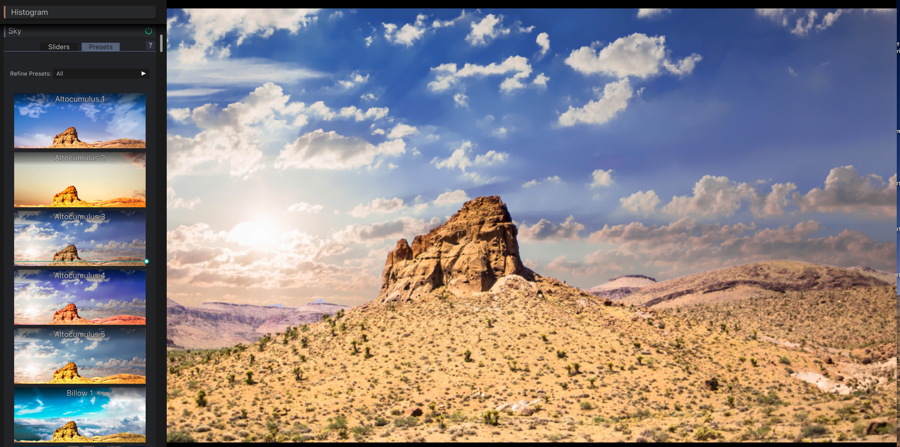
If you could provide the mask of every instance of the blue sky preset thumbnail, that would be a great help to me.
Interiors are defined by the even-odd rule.
[[[125,138],[141,140],[146,140],[146,99],[144,94],[101,93],[83,94],[59,93],[36,93],[32,94],[16,94],[14,102],[14,147],[48,147],[53,143],[53,137],[71,127],[75,127],[80,140],[89,143]]]
[[[82,208],[33,211],[15,211],[14,216],[14,260],[29,265],[38,265],[27,263],[36,261],[40,263],[53,261],[55,254],[70,245],[76,245],[79,258],[86,261],[108,261],[137,258],[143,260],[146,252],[146,214],[142,211],[127,211],[86,209]]]
[[[120,433],[146,434],[146,395],[144,387],[115,388],[105,387],[55,387],[51,388],[31,387],[16,387],[14,393],[14,439],[18,441],[49,441],[52,437],[53,431],[72,421],[76,422],[79,432],[84,436],[92,437]]]
[[[14,324],[29,324],[34,325],[49,324],[52,320],[53,314],[71,303],[76,305],[80,317],[90,320],[125,315],[146,317],[146,272],[142,270],[58,270],[33,270],[19,269],[14,272]]]
[[[54,372],[71,362],[77,364],[79,376],[90,379],[121,374],[146,375],[146,329],[142,327],[81,326],[77,327],[56,326],[40,328],[16,328],[14,334],[14,382],[19,383],[46,383],[52,381]]]

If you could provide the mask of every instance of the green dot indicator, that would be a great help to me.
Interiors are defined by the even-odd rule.
[[[147,263],[148,265],[150,261],[148,261],[150,260],[145,258],[144,260],[145,266]]]

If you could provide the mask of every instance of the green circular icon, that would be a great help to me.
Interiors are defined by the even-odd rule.
[[[151,35],[153,32],[153,28],[151,27],[146,27],[144,31],[146,35]]]

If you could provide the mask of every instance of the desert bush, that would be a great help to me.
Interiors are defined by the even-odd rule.
[[[780,405],[784,403],[773,389],[768,394],[757,397],[757,401],[761,404],[766,405]]]
[[[499,425],[499,412],[495,410],[487,410],[483,415],[483,420],[485,424],[495,426]]]
[[[668,441],[669,435],[664,431],[655,427],[644,431],[639,435],[642,437],[653,441],[657,443],[663,443]]]
[[[762,441],[766,440],[771,437],[771,426],[764,424],[757,428],[748,427],[746,431],[742,433],[739,437],[739,441]]]
[[[206,407],[207,403],[206,394],[204,390],[199,390],[195,399],[197,406],[202,407]]]
[[[705,441],[717,439],[721,437],[721,434],[714,430],[710,429],[704,425],[697,428],[694,432],[693,436],[695,440],[701,441]]]
[[[183,431],[176,431],[174,432],[170,432],[167,434],[166,441],[168,443],[194,443],[198,442],[188,433]]]
[[[400,428],[414,427],[418,424],[418,420],[413,416],[408,416],[406,417],[400,417],[394,421],[394,426]]]
[[[329,423],[326,427],[326,429],[331,431],[336,430],[347,430],[347,421],[346,417],[342,414],[338,414],[338,415],[332,418],[328,418]]]
[[[822,425],[814,424],[810,424],[812,425],[807,425],[802,428],[798,437],[798,440],[801,440],[805,438],[814,438],[823,436],[828,434],[828,429]]]
[[[370,435],[373,431],[372,426],[368,425],[361,425],[351,428],[351,432],[353,435],[355,440],[359,441]]]

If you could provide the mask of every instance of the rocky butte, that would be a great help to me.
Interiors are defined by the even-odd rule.
[[[55,312],[50,324],[57,325],[81,325],[96,324],[119,325],[141,325],[146,324],[146,319],[143,317],[128,315],[119,315],[105,318],[101,318],[90,320],[80,317],[77,307],[74,303],[70,303],[63,308]]]
[[[74,127],[70,127],[61,133],[55,136],[50,147],[53,148],[91,148],[92,145],[79,140],[77,131]]]
[[[51,207],[52,206],[68,207],[77,206],[85,206],[89,204],[79,198],[77,190],[74,186],[69,186],[62,191],[54,195]]]
[[[475,198],[468,202],[445,223],[433,229],[429,233],[415,237],[411,247],[405,239],[399,239],[395,249],[388,254],[382,277],[382,284],[378,301],[385,302],[414,299],[442,286],[454,293],[484,292],[490,290],[500,277],[511,275],[518,275],[530,281],[535,280],[535,273],[525,267],[521,261],[517,239],[517,230],[505,205],[498,195]]]
[[[73,421],[69,421],[63,426],[55,430],[52,437],[51,442],[92,442],[89,438],[81,435],[78,431],[77,424]]]
[[[70,127],[54,137],[50,148],[137,148],[141,149],[146,148],[146,144],[144,140],[125,138],[121,138],[108,141],[97,141],[93,143],[88,143],[80,140],[76,128]]]
[[[75,245],[70,244],[62,250],[54,254],[53,261],[58,262],[62,262],[83,261],[78,255],[78,251]]]
[[[76,306],[74,303],[70,303],[63,308],[54,313],[51,324],[92,324],[89,320],[80,317]]]
[[[138,434],[128,433],[119,433],[110,435],[86,437],[79,433],[77,425],[74,421],[69,421],[60,428],[55,430],[50,441],[51,442],[78,443],[146,443],[146,436]]]
[[[91,381],[79,375],[77,366],[74,362],[70,362],[62,368],[54,372],[53,378],[50,383],[91,383]]]

